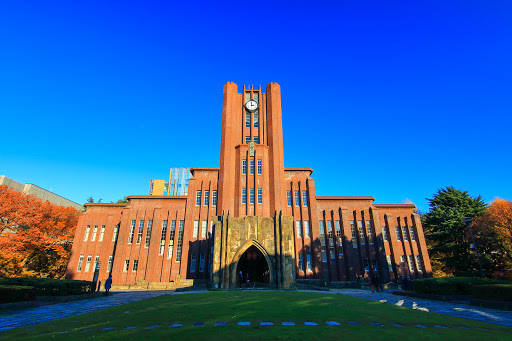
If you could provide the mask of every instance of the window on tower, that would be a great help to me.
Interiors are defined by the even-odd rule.
[[[258,112],[255,112],[253,116],[254,123],[254,127],[259,127],[259,116]]]
[[[246,112],[245,117],[245,127],[250,127],[251,125],[251,120],[250,113],[248,112]]]

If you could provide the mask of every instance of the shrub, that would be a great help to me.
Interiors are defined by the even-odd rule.
[[[472,288],[472,298],[475,299],[497,301],[512,302],[512,285],[508,284],[493,284],[491,285],[477,285]]]
[[[412,281],[413,289],[414,292],[426,294],[449,295],[471,295],[471,288],[476,285],[499,284],[505,284],[508,282],[501,280],[495,280],[483,278],[453,277],[446,277],[442,278],[435,278],[417,279]]]
[[[87,293],[91,293],[95,291],[95,283],[88,281],[62,280],[44,278],[22,277],[17,278],[0,278],[0,285],[30,286],[34,288],[37,296],[57,296],[78,295]]]
[[[29,301],[34,300],[36,296],[36,291],[34,287],[28,286],[6,285],[0,285],[0,303],[9,303],[14,302]]]

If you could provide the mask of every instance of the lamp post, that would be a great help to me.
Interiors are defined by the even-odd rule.
[[[468,224],[469,222],[469,227],[473,243],[473,246],[476,252],[477,257],[480,269],[482,279],[483,277],[484,279],[484,274],[482,269],[481,262],[479,256],[478,250],[474,239],[471,223],[472,223],[472,218],[470,217],[465,218],[465,220]]]

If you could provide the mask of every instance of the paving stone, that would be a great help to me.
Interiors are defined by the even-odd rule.
[[[227,322],[217,322],[213,325],[216,327],[220,327],[227,326]]]
[[[129,326],[123,329],[127,330],[131,329],[135,329],[138,327],[136,326]]]
[[[417,325],[418,328],[426,328],[424,329],[429,328],[423,325]]]
[[[392,324],[392,326],[398,327],[401,328],[405,328],[401,325],[395,324]]]
[[[450,328],[445,326],[435,325],[435,327],[443,329],[450,329]]]
[[[271,322],[260,322],[260,326],[273,326],[273,323]]]
[[[147,329],[151,329],[156,328],[160,325],[151,325],[147,327],[145,328]]]
[[[330,326],[340,326],[341,324],[335,321],[327,321],[326,324]]]
[[[282,326],[295,326],[295,323],[293,322],[282,322]]]
[[[348,324],[355,325],[360,325],[362,324],[357,322],[351,321],[347,322]]]
[[[372,322],[369,323],[374,326],[381,327],[383,326],[383,324]]]
[[[303,323],[307,326],[318,326],[318,324],[314,322],[305,322]]]
[[[203,326],[205,322],[199,321],[201,322],[197,322],[192,325],[194,326]]]
[[[184,324],[178,323],[172,325],[169,327],[174,328],[178,328],[182,326]]]
[[[251,324],[251,322],[238,322],[237,324],[240,326],[250,326]]]
[[[114,327],[109,327],[101,329],[104,331],[113,330],[116,328]]]

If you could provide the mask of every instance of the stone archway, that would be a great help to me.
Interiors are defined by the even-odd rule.
[[[244,275],[249,272],[249,277],[252,282],[274,285],[274,268],[271,259],[265,249],[255,240],[251,240],[241,247],[239,249],[236,253],[231,264],[232,264],[231,279],[231,287],[236,287],[239,283],[239,271],[242,271]]]

